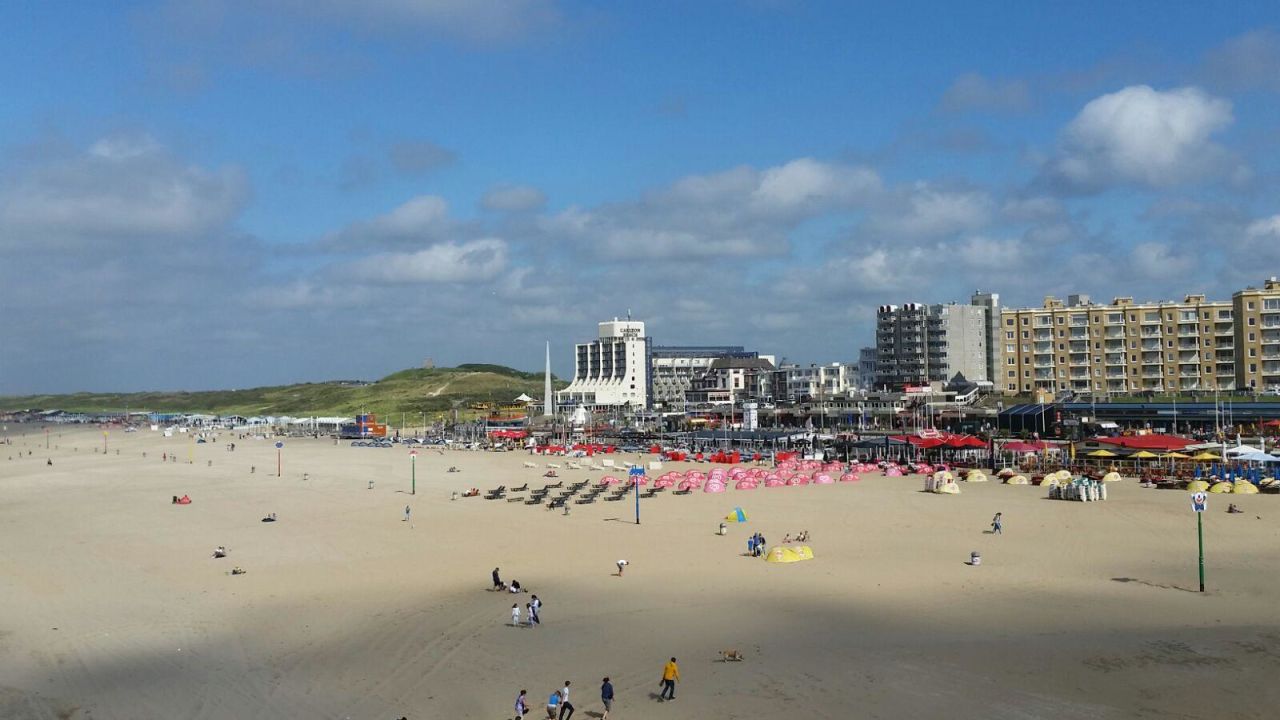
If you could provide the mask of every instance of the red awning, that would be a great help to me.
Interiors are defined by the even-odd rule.
[[[1175,451],[1181,450],[1196,442],[1192,439],[1160,434],[1147,434],[1134,436],[1112,437],[1102,437],[1094,438],[1093,441],[1098,443],[1132,450]]]

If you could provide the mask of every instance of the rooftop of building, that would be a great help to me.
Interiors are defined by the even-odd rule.
[[[775,369],[773,363],[766,359],[760,358],[742,358],[731,357],[727,358],[718,358],[713,361],[710,367],[712,370],[731,369],[763,370],[767,370],[771,371]]]

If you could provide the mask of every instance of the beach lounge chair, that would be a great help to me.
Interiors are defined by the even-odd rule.
[[[679,490],[673,491],[672,495],[688,495],[692,493],[692,489],[686,489],[684,490]]]
[[[490,491],[484,496],[486,500],[501,499],[505,494],[506,490],[506,486],[500,486],[497,488]]]
[[[528,483],[526,483],[519,487],[512,488],[509,492],[522,492],[528,490]]]

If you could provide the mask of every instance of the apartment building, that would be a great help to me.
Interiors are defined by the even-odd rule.
[[[876,386],[900,387],[948,381],[959,372],[971,380],[988,380],[988,323],[989,307],[980,305],[907,303],[901,306],[885,305],[878,307],[876,337]]]
[[[1272,278],[1261,288],[1249,288],[1235,293],[1230,301],[1210,301],[1202,295],[1187,295],[1180,301],[1135,302],[1129,297],[1117,297],[1108,304],[1094,304],[1084,295],[1069,296],[1066,302],[1047,296],[1041,308],[1005,309],[1001,311],[1001,374],[996,383],[1007,394],[1044,391],[1116,395],[1143,392],[1280,390],[1280,282]]]
[[[652,401],[654,407],[665,409],[684,409],[686,400],[686,394],[693,386],[695,380],[707,372],[716,359],[754,359],[761,356],[755,351],[748,351],[742,346],[653,346],[651,354]]]
[[[1232,309],[1236,324],[1236,382],[1238,388],[1280,394],[1280,280],[1271,276],[1260,289],[1251,287],[1235,292],[1232,297]]]
[[[829,398],[845,394],[856,387],[859,367],[851,364],[832,363],[824,365],[814,364],[803,366],[793,364],[783,365],[779,370],[776,390],[778,399],[791,402],[805,402],[821,398]]]

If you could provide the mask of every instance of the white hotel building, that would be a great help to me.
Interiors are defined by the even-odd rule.
[[[649,408],[651,399],[651,377],[650,368],[651,340],[645,334],[645,324],[641,321],[615,320],[598,323],[598,340],[575,345],[575,366],[573,379],[569,386],[557,393],[557,405],[604,406],[630,406],[634,408]]]

